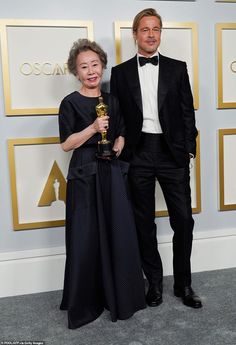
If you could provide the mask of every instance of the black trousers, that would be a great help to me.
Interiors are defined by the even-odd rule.
[[[191,285],[191,268],[190,261],[192,246],[192,236],[194,221],[192,217],[189,166],[189,162],[186,157],[186,166],[180,167],[176,162],[165,142],[163,134],[142,134],[140,144],[136,152],[131,161],[129,177],[131,192],[139,243],[143,270],[149,283],[157,285],[162,288],[163,271],[161,259],[158,249],[156,233],[155,214],[155,185],[157,179],[161,187],[168,209],[170,224],[174,232],[173,239],[173,262],[174,286],[180,288]]]

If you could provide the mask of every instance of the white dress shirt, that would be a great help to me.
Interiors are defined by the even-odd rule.
[[[162,133],[162,129],[160,124],[158,112],[158,99],[157,95],[158,89],[159,65],[156,66],[150,63],[146,63],[144,66],[140,67],[138,60],[138,70],[139,78],[141,89],[142,100],[143,110],[143,123],[142,132],[149,133]],[[139,56],[143,56],[141,54],[137,54],[137,60]],[[159,55],[157,53],[152,56]]]

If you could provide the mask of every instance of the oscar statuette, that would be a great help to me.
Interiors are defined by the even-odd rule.
[[[113,146],[111,141],[107,140],[107,130],[105,130],[101,133],[102,139],[98,142],[98,146],[97,157],[103,159],[110,159],[114,157],[116,153],[112,150],[112,146]],[[108,115],[108,107],[107,105],[103,103],[103,97],[100,96],[99,99],[99,103],[96,107],[96,112],[98,117],[102,117]]]

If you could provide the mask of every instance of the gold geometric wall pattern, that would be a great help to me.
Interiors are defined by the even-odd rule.
[[[60,200],[66,202],[66,181],[56,161],[54,161],[53,165],[49,174],[48,178],[41,196],[39,201],[38,206],[49,206],[55,201]]]

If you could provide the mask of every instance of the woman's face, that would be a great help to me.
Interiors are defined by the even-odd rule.
[[[100,84],[102,78],[103,68],[102,63],[98,54],[90,50],[84,52],[82,52],[77,56],[76,63],[77,77],[81,82],[83,87],[90,89],[92,89],[97,88]]]

